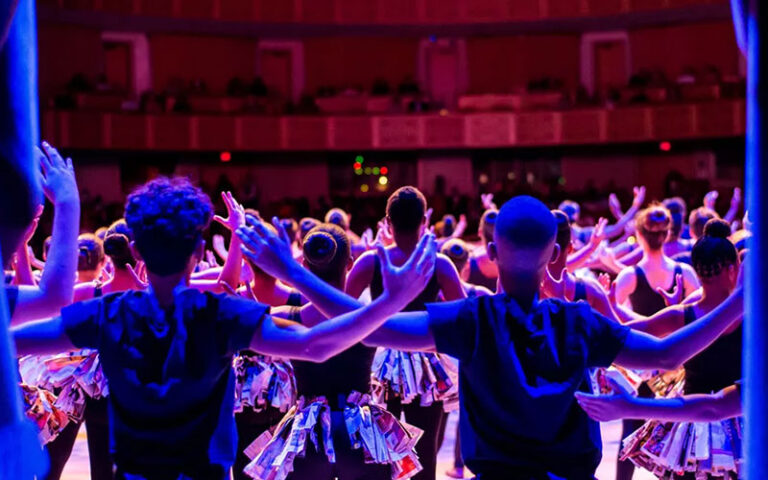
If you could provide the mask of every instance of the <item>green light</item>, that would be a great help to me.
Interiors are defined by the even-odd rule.
[[[364,157],[361,155],[357,155],[355,158],[355,162],[360,163],[362,164],[364,161]]]
[[[365,167],[364,172],[366,175],[370,175],[372,172],[372,171],[371,167]]]
[[[363,169],[359,168],[357,169],[355,169],[355,174],[358,175],[362,175],[363,173]]]
[[[375,175],[379,175],[380,170],[379,167],[373,167],[372,170],[372,174]]]

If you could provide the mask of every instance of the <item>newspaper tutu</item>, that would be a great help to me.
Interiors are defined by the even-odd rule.
[[[85,407],[85,398],[99,399],[108,396],[108,386],[99,361],[98,353],[89,349],[49,356],[30,356],[22,357],[19,361],[19,368],[22,379],[26,384],[35,386],[48,391],[57,393],[55,403],[56,408],[64,412],[74,421],[78,422],[82,420]]]
[[[251,407],[258,412],[270,406],[285,412],[296,403],[296,384],[292,366],[289,361],[276,359],[245,350],[233,360],[233,365],[236,377],[235,406],[235,412],[241,412],[246,407]]]
[[[738,478],[743,460],[742,442],[743,434],[743,417],[718,422],[706,423],[692,423],[686,422],[676,423],[649,421],[625,439],[621,454],[621,460],[628,459],[639,467],[649,470],[660,478],[669,478],[689,472],[694,472],[697,478],[706,478],[710,476],[727,478]]]
[[[69,415],[56,406],[56,396],[51,392],[41,388],[25,384],[21,384],[25,411],[26,416],[34,422],[37,426],[39,431],[38,435],[41,443],[46,444],[53,440],[67,425],[70,421]]]
[[[254,441],[244,452],[253,460],[245,468],[245,473],[257,480],[284,480],[293,470],[294,459],[305,456],[310,441],[318,452],[322,451],[331,463],[335,463],[335,454],[331,432],[331,409],[325,397],[305,400],[302,396],[299,401],[286,415],[276,428],[274,434],[267,431]],[[399,421],[389,412],[371,403],[368,395],[354,392],[349,395],[343,413],[352,448],[363,450],[366,463],[391,464],[393,480],[405,480],[411,478],[422,469],[414,449],[422,433],[420,429]]]
[[[444,410],[449,411],[458,409],[458,367],[457,362],[449,357],[435,353],[415,352],[406,352],[390,349],[378,348],[372,366],[372,382],[371,391],[376,402],[383,403],[393,396],[399,396],[404,404],[410,403],[419,396],[421,406],[428,406],[437,401],[444,401]]]
[[[606,368],[593,369],[590,374],[593,392],[597,394],[607,394],[613,392],[612,383],[618,385],[622,390],[636,395],[640,386],[645,382],[656,397],[666,397],[681,394],[684,386],[685,372],[683,368],[671,371],[634,371],[618,366],[613,366]]]

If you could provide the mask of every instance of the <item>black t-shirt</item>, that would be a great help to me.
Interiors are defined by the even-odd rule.
[[[69,306],[62,310],[62,317],[67,334],[75,347],[96,349],[110,387],[110,430],[115,463],[124,470],[136,474],[163,472],[187,474],[193,478],[213,478],[229,469],[235,458],[237,438],[234,420],[234,379],[232,360],[237,351],[249,346],[255,331],[269,309],[265,305],[231,296],[217,295],[180,287],[174,292],[174,309],[162,310],[151,293],[139,291],[117,293]]]
[[[509,472],[529,472],[534,475],[550,473],[569,479],[592,479],[601,457],[601,442],[599,424],[591,420],[575,401],[574,392],[588,388],[587,372],[590,367],[604,367],[611,364],[623,346],[629,330],[594,311],[585,303],[571,303],[553,299],[538,302],[527,315],[513,299],[503,294],[428,305],[430,327],[438,351],[459,358],[460,426],[463,456],[468,466],[474,473],[509,479]]]

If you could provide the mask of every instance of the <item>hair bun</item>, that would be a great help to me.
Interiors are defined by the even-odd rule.
[[[304,256],[305,260],[314,266],[319,267],[328,266],[336,254],[338,246],[336,241],[332,235],[323,231],[310,232],[304,242]]]
[[[717,218],[713,218],[706,223],[704,227],[704,236],[710,237],[727,239],[731,235],[731,231],[730,226],[727,221]]]
[[[105,252],[108,255],[118,255],[124,252],[129,246],[130,241],[126,235],[119,233],[113,233],[106,236],[103,243]]]
[[[669,212],[667,209],[662,207],[663,208],[653,208],[647,215],[644,227],[648,232],[661,232],[669,229],[670,220]]]

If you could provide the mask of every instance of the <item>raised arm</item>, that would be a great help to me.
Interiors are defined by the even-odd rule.
[[[40,215],[42,214],[43,206],[41,205],[36,213],[35,219],[25,233],[21,244],[17,250],[15,257],[14,269],[15,271],[14,285],[24,285],[35,286],[37,282],[34,277],[32,270],[32,262],[29,243],[38,227]]]
[[[587,243],[580,249],[569,256],[567,260],[567,267],[569,271],[575,270],[585,265],[593,253],[597,250],[601,243],[605,238],[605,231],[607,224],[607,219],[601,217],[598,221]]]
[[[222,198],[226,206],[228,213],[228,217],[224,218],[217,215],[213,217],[215,221],[221,224],[231,231],[231,237],[229,249],[224,265],[219,274],[217,279],[213,280],[196,279],[191,281],[191,286],[198,289],[220,293],[224,292],[223,284],[226,284],[235,289],[239,286],[243,259],[240,239],[235,233],[238,228],[245,225],[245,217],[244,208],[234,198],[230,192],[222,192]]]
[[[640,332],[630,330],[624,345],[614,363],[630,368],[643,369],[657,369],[672,370],[677,368],[686,361],[699,353],[712,343],[736,321],[740,320],[743,314],[743,288],[740,286],[720,305],[705,316],[662,339]]]
[[[633,220],[645,200],[646,190],[645,186],[634,187],[633,192],[634,195],[632,205],[615,224],[605,226],[605,234],[606,238],[612,238],[622,234],[626,225]]]
[[[742,193],[739,187],[734,188],[729,209],[723,218],[723,219],[729,223],[733,223],[737,218],[741,205]]]
[[[72,301],[77,267],[77,241],[80,217],[80,202],[71,159],[64,160],[55,148],[43,141],[43,151],[38,150],[42,172],[44,193],[54,206],[54,215],[51,245],[41,279],[38,286],[20,286],[17,307],[12,318],[12,324],[29,320],[56,316],[60,309]]]
[[[322,362],[363,340],[381,326],[385,320],[401,310],[417,295],[430,279],[434,271],[436,246],[434,237],[430,235],[424,237],[407,262],[401,267],[395,267],[390,260],[388,253],[382,246],[377,247],[382,267],[382,276],[384,287],[383,294],[369,304],[309,327],[269,317],[261,324],[252,342],[252,348],[262,353]],[[277,273],[267,255],[260,250],[269,249],[268,245],[249,244],[251,237],[247,236],[243,240],[247,255],[264,270],[271,274]],[[326,284],[307,271],[310,276],[302,274],[301,281],[309,298],[326,293],[351,298]],[[261,238],[261,243],[283,240],[276,238]],[[265,234],[269,231],[262,226]],[[253,230],[259,230],[254,224]]]

